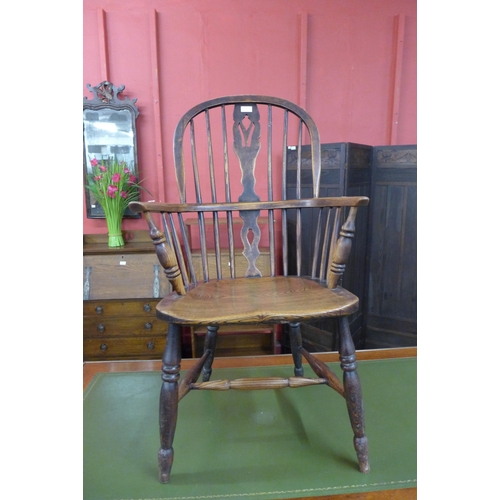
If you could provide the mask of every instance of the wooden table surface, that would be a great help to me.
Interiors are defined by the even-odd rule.
[[[157,371],[161,371],[161,360],[133,360],[131,361],[103,361],[87,362],[83,363],[83,388],[84,390],[97,373],[112,372]],[[304,497],[298,500],[417,500],[417,488],[406,488],[404,489],[386,490],[380,491],[346,494],[309,497]],[[269,355],[267,356],[232,357],[214,359],[213,368],[230,368],[260,366],[272,366],[293,364],[292,355]],[[389,359],[394,358],[417,357],[417,347],[369,350],[361,350],[356,352],[358,360]],[[324,362],[338,362],[338,352],[313,353]],[[189,369],[197,359],[182,359],[181,369]]]

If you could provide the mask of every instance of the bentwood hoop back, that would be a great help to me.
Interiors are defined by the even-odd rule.
[[[180,203],[132,202],[130,208],[145,215],[158,258],[174,290],[157,305],[157,317],[168,322],[167,344],[163,358],[160,403],[160,423],[159,478],[161,482],[169,482],[173,459],[173,444],[179,401],[192,390],[265,389],[296,388],[321,384],[328,386],[346,400],[348,413],[354,434],[354,445],[361,473],[369,472],[368,443],[364,428],[364,412],[360,383],[356,368],[356,356],[347,317],[358,309],[359,298],[340,286],[354,237],[356,212],[370,201],[365,197],[318,198],[321,171],[320,140],[316,125],[306,111],[291,102],[274,97],[251,95],[238,95],[218,98],[196,105],[180,119],[174,134],[174,161]],[[294,364],[294,377],[211,381],[213,357],[216,353],[217,333],[221,325],[252,325],[261,323],[288,324]],[[336,317],[339,323],[339,355],[343,376],[342,382],[330,368],[302,347],[300,322],[323,317]],[[180,380],[181,358],[181,330],[183,326],[206,326],[204,353],[191,370]],[[286,196],[287,175],[286,152],[290,145],[298,148],[296,194],[293,200]],[[302,241],[302,217],[306,210],[317,211],[314,240]],[[305,246],[312,251],[312,271],[309,276],[302,276],[300,264]],[[300,160],[303,143],[311,146],[311,159],[307,163]],[[318,378],[305,378],[302,363],[303,356]],[[311,198],[301,198],[303,180],[313,185]],[[186,217],[197,218],[195,235],[191,235],[186,226]],[[239,275],[235,263],[238,253],[245,257],[247,264]],[[298,263],[293,275],[288,272],[291,258]],[[229,255],[229,267],[222,266],[222,252]],[[266,248],[267,266],[262,265],[262,248]]]

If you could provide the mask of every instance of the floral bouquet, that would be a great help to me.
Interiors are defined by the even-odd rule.
[[[92,173],[87,176],[88,183],[86,187],[92,194],[103,209],[108,227],[108,246],[115,247],[123,246],[124,242],[121,229],[121,224],[124,213],[127,207],[130,202],[139,199],[139,185],[138,178],[127,167],[126,162],[117,160],[115,156],[108,159],[91,159]]]

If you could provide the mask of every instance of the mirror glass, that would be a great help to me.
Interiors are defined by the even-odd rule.
[[[90,100],[84,98],[83,107],[84,181],[87,184],[87,176],[92,173],[92,159],[104,164],[114,159],[120,162],[125,162],[130,171],[137,176],[137,155],[135,123],[138,112],[135,101],[128,98],[119,99],[118,95],[124,88],[123,84],[119,89],[109,82],[102,82],[98,87],[87,86],[94,94],[94,99]],[[87,218],[105,218],[103,209],[90,192],[86,190]],[[128,209],[123,217],[136,218],[141,214],[135,214]]]

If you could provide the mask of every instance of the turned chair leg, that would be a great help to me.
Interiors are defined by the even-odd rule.
[[[344,374],[343,379],[346,400],[348,412],[352,428],[354,432],[354,445],[358,459],[359,469],[362,473],[368,473],[370,469],[368,457],[368,440],[365,434],[364,425],[364,411],[363,402],[359,377],[356,370],[357,366],[355,349],[351,334],[347,317],[340,317],[339,322],[340,331],[339,342],[340,364]]]
[[[300,323],[290,323],[290,340],[292,355],[294,362],[294,372],[295,376],[300,377],[304,376],[304,371],[302,363],[302,356],[301,352],[302,346],[302,338],[301,334]]]
[[[209,351],[210,352],[204,364],[202,371],[202,381],[205,382],[209,381],[212,373],[212,365],[214,357],[216,345],[218,326],[208,326],[204,344],[204,352]]]
[[[160,440],[161,446],[158,454],[159,474],[159,482],[164,483],[169,482],[174,455],[173,442],[177,420],[178,408],[178,383],[180,370],[181,356],[181,329],[180,325],[170,323],[168,329],[166,345],[162,361],[162,385],[160,395],[160,408],[159,412],[160,434]]]

